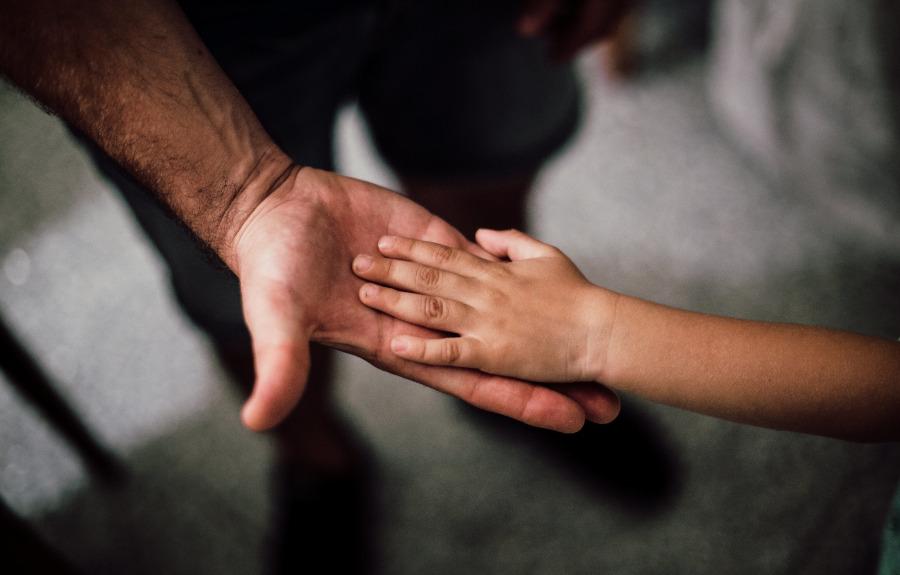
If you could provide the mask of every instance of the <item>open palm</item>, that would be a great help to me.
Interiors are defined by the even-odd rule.
[[[236,241],[237,264],[246,321],[252,335],[257,374],[254,390],[242,414],[246,425],[257,430],[273,426],[289,413],[303,393],[309,365],[309,341],[315,341],[358,355],[379,367],[460,398],[472,404],[534,425],[564,431],[578,431],[586,417],[595,421],[610,421],[618,412],[618,399],[604,388],[565,388],[565,393],[542,386],[471,370],[420,365],[399,358],[388,349],[392,337],[399,334],[440,335],[373,311],[360,303],[357,294],[362,281],[353,274],[350,266],[355,254],[373,252],[379,238],[387,234],[416,238],[486,254],[447,223],[405,197],[369,183],[310,168],[299,169],[256,207],[241,228]]]

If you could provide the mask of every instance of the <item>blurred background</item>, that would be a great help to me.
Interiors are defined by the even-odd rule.
[[[737,317],[824,325],[895,338],[900,336],[900,212],[897,74],[900,57],[885,29],[896,29],[896,10],[877,2],[700,2],[682,5],[658,0],[644,3],[617,41],[580,58],[587,113],[576,139],[544,170],[531,200],[532,232],[565,250],[597,284],[674,306]],[[0,376],[0,496],[42,539],[85,573],[183,573],[249,574],[265,572],[270,531],[272,447],[266,437],[243,430],[238,420],[240,400],[204,339],[176,308],[160,262],[121,203],[63,126],[12,88],[0,83],[0,313],[94,435],[125,465],[125,479],[109,484],[89,475],[73,450],[48,426],[47,418]],[[342,355],[338,371],[340,404],[375,458],[374,573],[710,573],[873,574],[886,510],[900,475],[900,451],[896,445],[863,445],[741,426],[626,398],[624,420],[579,454],[585,464],[573,467],[543,435],[524,433],[474,413],[448,398]],[[341,172],[389,186],[396,183],[374,154],[357,111],[351,105],[339,118],[338,141]]]

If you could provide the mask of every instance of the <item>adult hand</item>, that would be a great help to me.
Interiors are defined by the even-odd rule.
[[[88,11],[76,0],[36,0],[0,3],[0,72],[87,136],[156,195],[240,277],[245,316],[252,335],[257,371],[255,390],[243,413],[246,424],[256,430],[273,426],[287,414],[302,394],[308,366],[308,341],[312,339],[359,354],[379,366],[457,396],[477,405],[541,426],[570,431],[579,428],[587,412],[592,419],[612,419],[618,406],[613,397],[593,395],[578,398],[579,403],[550,390],[516,381],[453,370],[434,370],[396,360],[386,349],[392,334],[429,333],[385,317],[359,303],[355,293],[361,282],[350,274],[352,254],[373,250],[379,236],[390,233],[462,246],[469,245],[454,229],[410,201],[378,187],[312,169],[298,169],[278,150],[234,85],[222,71],[175,0],[95,0]],[[108,30],[128,30],[128,42]]]
[[[563,60],[571,58],[580,50],[591,43],[601,40],[614,31],[631,4],[630,0],[525,0],[517,25],[519,32],[526,37],[544,36],[549,40],[551,53],[555,58]]]
[[[359,303],[357,294],[363,282],[352,274],[351,263],[355,254],[375,251],[378,239],[387,234],[410,237],[465,249],[489,257],[444,221],[400,195],[368,183],[309,168],[294,168],[273,192],[264,197],[240,225],[233,239],[233,266],[240,279],[245,317],[252,336],[257,375],[253,392],[241,415],[247,427],[260,430],[273,426],[287,415],[302,395],[309,366],[308,341],[313,340],[357,355],[381,368],[419,382],[480,407],[537,426],[568,432],[578,431],[586,418],[595,421],[611,421],[620,408],[615,394],[603,388],[561,392],[542,386],[470,370],[423,365],[400,358],[390,351],[390,341],[397,335],[439,337],[439,333],[412,325],[377,312]]]

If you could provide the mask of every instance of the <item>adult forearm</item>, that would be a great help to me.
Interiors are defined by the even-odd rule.
[[[876,338],[806,326],[745,321],[682,311],[633,298],[621,297],[606,356],[606,365],[601,377],[606,385],[658,402],[740,422],[769,427],[861,440],[900,439],[900,344]]]
[[[0,1],[0,72],[91,139],[156,194],[230,265],[234,265],[231,249],[232,236],[243,217],[289,169],[290,161],[276,148],[260,125],[252,111],[207,50],[176,3],[168,1],[64,0]]]

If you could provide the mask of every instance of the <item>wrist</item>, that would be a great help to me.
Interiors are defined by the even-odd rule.
[[[586,326],[585,331],[587,340],[586,379],[607,385],[609,381],[610,365],[614,359],[610,357],[611,344],[618,318],[619,307],[623,296],[610,290],[597,286],[592,286],[588,296],[588,307],[583,315]]]
[[[205,238],[214,250],[232,271],[237,272],[239,267],[237,249],[242,232],[253,214],[264,200],[275,193],[278,189],[290,184],[300,167],[273,144],[241,162],[239,167],[226,184],[227,192],[225,205],[220,211],[214,226],[214,231],[210,238]]]

